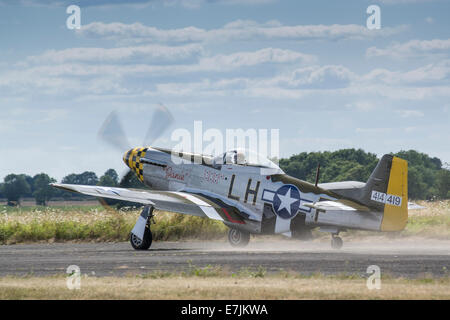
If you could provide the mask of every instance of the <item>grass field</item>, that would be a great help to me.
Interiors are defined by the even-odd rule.
[[[34,206],[18,208],[0,206],[0,244],[9,244],[42,241],[126,241],[139,215],[139,210],[125,211],[107,210],[99,205],[91,204],[86,206],[80,205],[41,207]],[[227,228],[220,222],[208,219],[164,212],[156,212],[155,224],[152,228],[154,240],[205,239],[221,239],[226,236]],[[399,237],[418,236],[439,239],[450,239],[450,201],[420,202],[426,209],[410,211],[408,224],[405,230],[400,233],[384,233],[388,237]],[[347,237],[374,236],[381,236],[378,232],[350,231],[343,234]],[[315,232],[315,236],[322,237],[328,236],[320,232]]]
[[[128,240],[129,233],[135,224],[140,212],[139,210],[125,211],[107,210],[101,206],[69,206],[67,207],[29,207],[21,209],[15,208],[0,207],[0,244],[9,244],[42,241],[123,241]],[[226,233],[226,226],[213,220],[165,212],[158,212],[155,218],[156,224],[152,226],[153,240],[205,239],[215,239],[223,237]]]
[[[67,285],[68,277],[64,276],[42,277],[0,277],[0,299],[202,299],[220,299],[229,300],[252,299],[429,299],[450,299],[450,277],[435,279],[426,277],[418,279],[381,279],[381,288],[369,290],[366,285],[367,279],[357,276],[327,276],[321,275],[305,276],[288,273],[283,273],[272,275],[266,275],[259,270],[229,275],[218,272],[213,269],[197,273],[181,274],[156,273],[137,276],[121,277],[104,277],[100,278],[82,275],[80,281],[80,289],[68,290]]]
[[[197,299],[201,300],[206,299],[341,299],[450,299],[450,276],[436,278],[426,275],[413,279],[395,278],[389,275],[382,275],[381,290],[369,290],[366,285],[367,279],[359,275],[338,275],[332,276],[320,274],[306,275],[290,272],[267,273],[263,268],[245,269],[232,273],[219,266],[209,266],[201,268],[192,265],[188,272],[169,272],[161,271],[138,275],[130,274],[123,277],[97,277],[90,275],[81,275],[81,290],[69,290],[66,284],[68,278],[66,274],[44,277],[38,277],[31,275],[22,277],[14,276],[0,277],[0,299]],[[128,235],[139,215],[139,211],[110,211],[93,203],[87,206],[77,205],[64,206],[11,208],[6,206],[0,207],[0,243],[7,244],[42,241],[46,242],[63,241],[123,241],[128,239]],[[207,219],[158,211],[152,228],[155,240],[202,239],[225,239],[227,229],[222,223]],[[436,239],[450,239],[450,201],[442,202],[418,202],[427,209],[411,211],[407,228],[401,233],[383,234],[387,237],[412,237],[417,236]],[[379,236],[383,233],[354,231],[344,233],[345,238]],[[317,237],[328,237],[325,233],[315,232]]]

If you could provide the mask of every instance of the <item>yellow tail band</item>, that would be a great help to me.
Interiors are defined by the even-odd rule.
[[[404,229],[407,223],[408,217],[408,190],[407,186],[408,166],[407,161],[393,156],[390,172],[388,186],[386,193],[388,197],[391,196],[393,200],[385,202],[384,212],[381,227],[381,231],[399,231]],[[400,199],[400,204],[398,203]]]

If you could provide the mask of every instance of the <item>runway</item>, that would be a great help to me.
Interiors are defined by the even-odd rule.
[[[254,240],[244,249],[234,249],[227,242],[217,241],[155,242],[149,251],[134,251],[128,242],[114,243],[68,243],[9,245],[0,246],[0,276],[14,275],[19,276],[27,275],[42,276],[65,274],[69,265],[79,265],[82,274],[100,276],[121,276],[150,273],[156,271],[168,271],[179,272],[188,271],[193,264],[197,267],[218,266],[230,272],[236,272],[245,268],[253,270],[262,267],[268,272],[292,271],[304,274],[321,273],[329,275],[352,274],[367,276],[367,267],[371,265],[379,266],[382,274],[398,277],[416,278],[427,274],[438,278],[447,275],[450,270],[450,240],[435,240],[413,239],[391,240],[372,238],[370,239],[347,241],[342,249],[338,251],[331,249],[328,240],[305,242],[290,240]]]

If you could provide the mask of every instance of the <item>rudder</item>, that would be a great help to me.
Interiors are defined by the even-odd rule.
[[[392,162],[386,196],[386,202],[385,202],[383,218],[381,225],[381,231],[398,231],[403,230],[407,223],[408,217],[408,199],[407,182],[408,168],[407,161],[397,157],[393,157]]]
[[[406,225],[408,217],[407,168],[407,161],[391,155],[384,155],[379,162],[368,180],[363,190],[362,202],[377,211],[383,211],[383,216],[380,228],[381,231],[396,231],[403,230]]]

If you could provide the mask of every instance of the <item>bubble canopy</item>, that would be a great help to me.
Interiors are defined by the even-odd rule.
[[[216,157],[215,157],[213,161],[215,165],[223,164],[256,167],[266,169],[271,169],[269,170],[272,174],[279,173],[284,173],[278,165],[277,165],[266,157],[256,152],[246,149],[234,149],[226,152]]]

